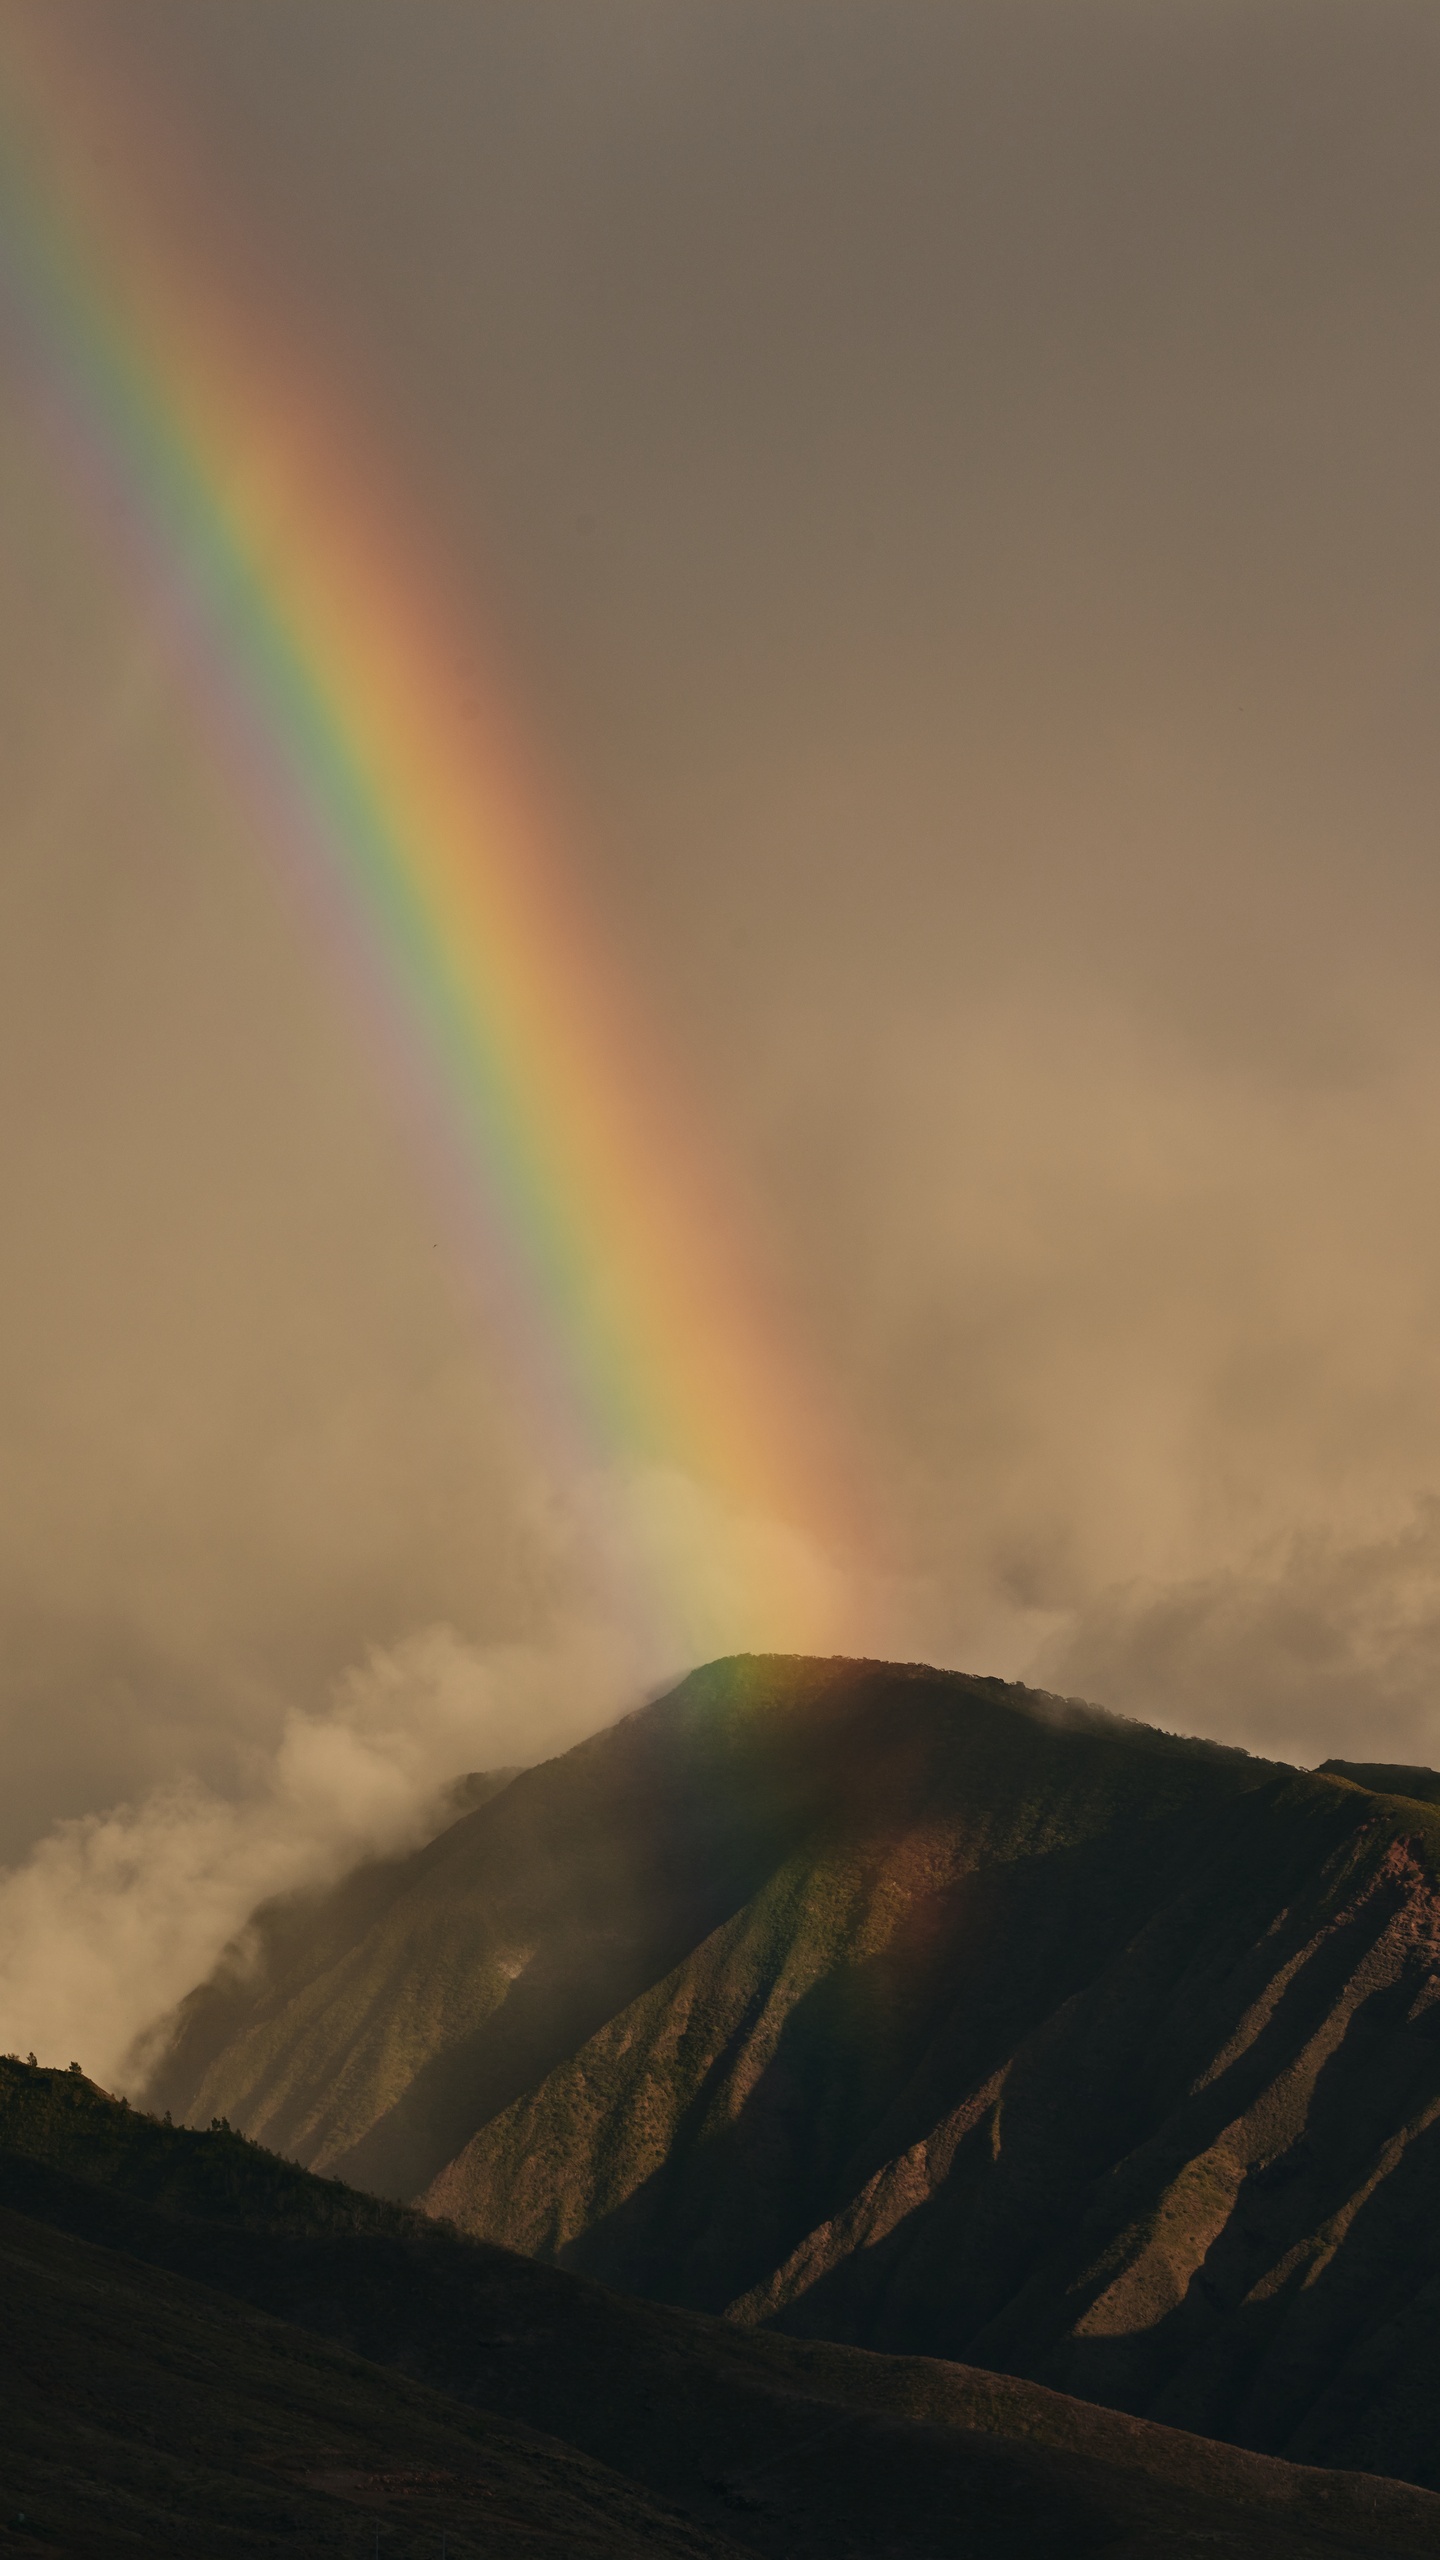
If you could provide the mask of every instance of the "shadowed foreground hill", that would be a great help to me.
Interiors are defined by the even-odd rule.
[[[423,2202],[469,2231],[653,2297],[816,2338],[961,2359],[1298,2460],[1341,2462],[1440,2484],[1433,2411],[1440,2400],[1439,1810],[1339,1770],[1302,1774],[992,1682],[883,1666],[754,1659],[718,1665],[563,1759],[526,1774],[389,1876],[357,1926],[334,1902],[271,1917],[250,1979],[237,1967],[187,2005],[153,2095],[191,2116],[221,2112],[306,2159]]]
[[[78,2075],[45,2072],[0,2063],[0,2549],[51,2550],[83,2560],[202,2549],[222,2560],[265,2560],[286,2550],[433,2560],[444,2530],[453,2559],[739,2560],[1089,2560],[1185,2560],[1200,2545],[1230,2560],[1375,2560],[1440,2553],[1440,2499],[1400,2483],[1279,2464],[982,2372],[748,2332],[714,2319],[623,2298],[292,2167],[223,2130],[208,2135],[162,2126],[107,2099]]]
[[[454,2560],[502,2551],[542,2560],[737,2560],[737,2547],[657,2505],[631,2483],[559,2442],[484,2417],[291,2325],[11,2211],[0,2210],[0,2342],[6,2381],[0,2411],[0,2548],[84,2556],[205,2552],[213,2560],[253,2560],[300,2552],[370,2560],[378,2523],[391,2560],[438,2552],[443,2531]]]

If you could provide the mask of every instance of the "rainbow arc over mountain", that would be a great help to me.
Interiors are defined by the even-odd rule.
[[[482,1303],[545,1447],[596,1482],[670,1481],[775,1534],[749,1539],[745,1614],[782,1642],[815,1646],[842,1632],[813,1561],[851,1540],[821,1408],[766,1304],[716,1169],[560,856],[496,690],[477,685],[475,636],[447,596],[425,537],[344,407],[257,305],[200,256],[167,167],[167,141],[39,6],[0,17],[0,326],[24,355],[49,442],[146,613],[165,625],[197,708],[280,856],[299,867],[323,932],[372,1001],[378,1047],[414,1080],[486,1268]],[[695,1616],[681,1541],[661,1563],[634,1561],[649,1607],[680,1636]]]

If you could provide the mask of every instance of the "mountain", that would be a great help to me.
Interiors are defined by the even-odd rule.
[[[468,2232],[630,2291],[807,2339],[962,2361],[1259,2450],[1440,2483],[1432,2414],[1440,2381],[1439,1809],[1367,1771],[1299,1772],[998,1683],[907,1667],[747,1658],[714,1666],[562,1759],[521,1775],[419,1853],[337,1897],[264,1915],[250,1943],[183,2010],[149,2100],[200,2122],[220,2113],[306,2162],[422,2205]]]
[[[1379,2560],[1440,2555],[1440,2498],[1401,2483],[1275,2463],[988,2373],[746,2331],[720,2320],[621,2297],[296,2168],[222,2127],[205,2135],[162,2124],[107,2098],[78,2074],[45,2071],[0,2061],[0,2326],[6,2384],[0,2399],[0,2547],[96,2560],[202,2549],[222,2560],[268,2560],[294,2550],[432,2560],[443,2536],[451,2560],[741,2560],[1084,2560],[1181,2560],[1201,2545],[1235,2560]]]
[[[200,2123],[221,2112],[273,2147],[381,2193],[416,2197],[472,2136],[745,1911],[789,1900],[821,1971],[838,1956],[844,1896],[863,1939],[868,1889],[838,1872],[867,1833],[902,1841],[913,1873],[882,1888],[919,1914],[936,1969],[948,1961],[933,1924],[949,1891],[1014,1864],[1028,1849],[1100,1843],[1169,1810],[1224,1799],[1266,1773],[1242,1754],[1186,1744],[994,1683],[861,1665],[745,1660],[712,1666],[663,1699],[510,1784],[411,1858],[362,1870],[335,1893],[268,1906],[206,1987],[184,2005],[145,2102]],[[857,2014],[849,2039],[873,2048],[872,2022]],[[885,2057],[866,2052],[866,2076],[884,2074]]]

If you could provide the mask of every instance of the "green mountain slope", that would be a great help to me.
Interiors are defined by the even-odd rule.
[[[1264,1775],[1263,1765],[992,1683],[913,1669],[755,1658],[718,1664],[557,1760],[522,1775],[411,1858],[364,1871],[337,1893],[268,1909],[230,1962],[182,2008],[145,2100],[196,2123],[223,2114],[272,2146],[380,2192],[415,2196],[474,2133],[758,1897],[814,1879],[816,1932],[844,1922],[821,1911],[831,1850],[883,1831],[914,1840],[905,1900],[931,1900],[983,1868],[1136,1829],[1163,1858],[1156,1823],[1227,1798]]]
[[[529,1773],[402,1867],[364,1926],[292,1928],[284,1961],[189,2003],[156,2095],[182,2113],[220,2112],[350,2177],[412,2195],[462,2228],[614,2285],[804,2336],[977,2363],[1267,2451],[1440,2481],[1432,2414],[1440,2388],[1440,2005],[1436,2005],[1440,1810],[1334,1771],[1303,1775],[990,1682],[885,1666],[748,1660],[712,1668],[563,1760]]]
[[[420,2560],[446,2535],[453,2556],[651,2553],[706,2560],[744,2549],[777,2560],[1004,2560],[1182,2560],[1201,2544],[1237,2560],[1381,2560],[1381,2554],[1440,2555],[1440,2499],[1399,2483],[1277,2464],[987,2373],[743,2331],[725,2322],[620,2297],[294,2168],[224,2130],[206,2136],[164,2126],[108,2100],[79,2076],[29,2069],[0,2063],[0,2332],[7,2386],[0,2398],[0,2547],[91,2555],[202,2549],[239,2560],[304,2549]]]

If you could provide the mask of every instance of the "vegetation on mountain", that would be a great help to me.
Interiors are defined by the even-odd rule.
[[[336,1891],[267,1906],[208,1983],[183,2004],[147,2083],[145,2103],[194,2123],[223,2114],[271,2146],[379,2192],[416,2197],[473,2134],[760,1896],[801,1898],[820,1965],[844,1937],[846,1884],[833,1853],[870,1836],[909,1842],[903,1900],[935,1895],[956,1879],[1079,1844],[1139,1835],[1156,1847],[1155,1822],[1252,1785],[1265,1766],[1213,1745],[1183,1743],[1082,1707],[989,1682],[907,1668],[749,1657],[715,1665],[556,1760],[521,1775],[410,1858],[364,1869]]]
[[[1417,1771],[1291,1770],[998,1683],[910,1668],[749,1658],[711,1668],[565,1758],[525,1774],[393,1871],[358,1918],[331,1902],[272,1916],[250,1953],[186,2005],[151,2099],[202,2121],[219,2112],[313,2164],[410,2198],[470,2233],[653,2298],[807,2338],[966,2361],[1273,2454],[1373,2469],[1440,2486],[1440,2229],[1429,2207],[1440,2162],[1440,1816]]]
[[[1440,1774],[1421,1765],[1359,1762],[1332,1758],[1320,1763],[1320,1773],[1338,1775],[1372,1791],[1405,1797],[1429,1804],[1440,1804]]]
[[[1382,2554],[1440,2555],[1440,2499],[1398,2482],[1280,2464],[985,2372],[747,2331],[724,2321],[623,2297],[297,2169],[229,2131],[186,2132],[113,2102],[77,2073],[45,2072],[11,2060],[0,2065],[0,2323],[8,2384],[0,2412],[0,2547],[101,2559],[202,2548],[227,2560],[266,2560],[283,2550],[433,2560],[443,2531],[451,2560],[591,2560],[654,2554],[701,2560],[748,2552],[773,2560],[1015,2560],[1180,2560],[1200,2543],[1240,2560],[1380,2560]]]

